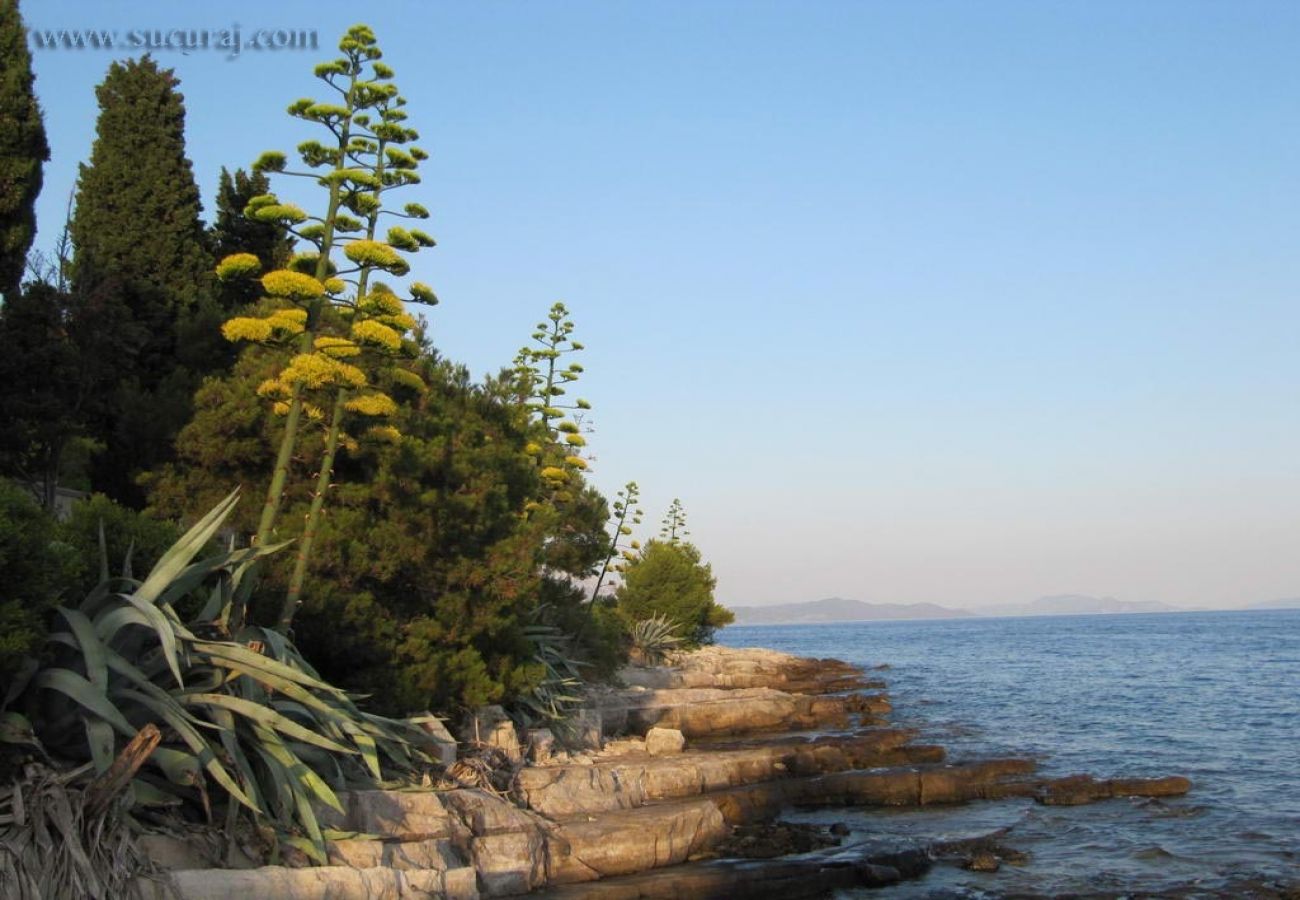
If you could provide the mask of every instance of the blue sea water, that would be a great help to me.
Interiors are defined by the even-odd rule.
[[[1046,807],[1022,800],[933,809],[836,811],[860,839],[910,841],[963,838],[1007,827],[1005,843],[1031,854],[1028,864],[986,874],[942,866],[920,882],[870,895],[896,897],[1063,895],[1277,896],[1270,886],[1300,884],[1300,610],[840,623],[826,625],[732,626],[719,632],[720,644],[764,647],[804,656],[835,657],[866,666],[885,664],[895,723],[920,728],[923,740],[946,745],[951,760],[998,755],[1030,756],[1048,776],[1088,772],[1102,777],[1183,774],[1194,780],[1193,791],[1183,799],[1115,800],[1085,807]]]

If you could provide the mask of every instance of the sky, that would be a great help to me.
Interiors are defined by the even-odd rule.
[[[609,496],[630,479],[640,484],[648,538],[675,496],[685,505],[692,538],[712,565],[723,604],[756,605],[833,597],[971,607],[1070,592],[1216,608],[1300,595],[1300,304],[1300,4],[1262,0],[888,2],[813,0],[392,0],[374,7],[318,2],[191,4],[25,0],[31,29],[103,29],[315,29],[319,49],[156,51],[177,72],[186,101],[188,151],[209,210],[220,170],[317,136],[283,111],[296,98],[321,94],[311,72],[358,19],[374,28],[431,158],[409,197],[428,206],[438,247],[416,258],[412,276],[432,284],[443,302],[430,315],[435,344],[480,376],[507,364],[555,300],[571,309],[586,371],[576,392],[592,402],[594,481]],[[40,202],[38,247],[51,247],[94,133],[94,88],[120,50],[34,49],[34,65],[53,152]]]

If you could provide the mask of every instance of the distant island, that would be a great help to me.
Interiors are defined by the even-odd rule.
[[[735,606],[730,608],[735,615],[735,625],[819,623],[908,619],[930,619],[968,617],[974,615],[967,611],[948,608],[929,603],[901,604],[884,603],[877,604],[842,598],[830,598],[811,602],[778,604],[769,606]]]
[[[1300,609],[1300,598],[1286,598],[1276,600],[1259,602],[1251,605],[1248,609],[1260,610],[1279,609]]]
[[[736,625],[822,623],[919,619],[1116,614],[1185,612],[1194,610],[1154,601],[1127,601],[1114,598],[1072,594],[1043,597],[1028,603],[994,605],[971,610],[951,608],[931,603],[872,603],[838,597],[806,602],[778,604],[767,606],[731,606]],[[1293,599],[1254,604],[1255,609],[1300,607],[1300,600]]]
[[[1029,603],[1013,604],[1002,604],[979,608],[976,613],[983,616],[1038,616],[1182,612],[1190,610],[1156,601],[1127,601],[1109,597],[1095,597],[1087,595],[1064,594],[1042,597]]]

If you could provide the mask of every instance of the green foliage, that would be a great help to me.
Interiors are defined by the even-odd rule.
[[[397,410],[393,399],[375,387],[377,360],[413,349],[403,339],[418,326],[388,286],[370,280],[376,274],[406,275],[410,267],[403,255],[434,245],[433,239],[418,229],[391,226],[384,241],[377,238],[385,192],[420,182],[415,170],[427,154],[410,144],[419,134],[404,124],[406,100],[390,82],[392,69],[377,61],[383,56],[369,27],[351,27],[339,43],[341,57],[316,67],[315,74],[341,102],[337,104],[302,99],[289,106],[290,115],[321,126],[329,134],[326,143],[312,139],[299,144],[298,153],[306,171],[289,171],[285,153],[265,153],[255,167],[258,178],[268,171],[309,179],[326,190],[323,213],[315,217],[268,192],[250,199],[245,212],[255,221],[277,225],[316,251],[260,278],[272,302],[256,314],[228,319],[222,331],[229,340],[295,347],[296,354],[258,391],[285,420],[255,540],[264,544],[274,532],[288,481],[290,464],[305,429],[310,429],[314,420],[327,423],[316,483],[296,550],[296,562],[276,624],[285,632],[297,613],[322,514],[341,446],[349,450],[356,442],[343,431],[349,413],[367,417],[389,416]],[[389,423],[366,428],[370,439],[398,443],[402,433]],[[432,290],[418,283],[410,294],[415,302],[436,302]],[[400,218],[421,218],[427,215],[421,206],[408,204]],[[244,268],[228,258],[219,267],[224,273]],[[345,259],[336,265],[330,255],[337,249]],[[236,610],[236,622],[242,621],[243,610]]]
[[[316,817],[317,807],[342,808],[335,792],[348,784],[376,785],[389,773],[409,772],[424,760],[413,743],[420,734],[416,726],[363,714],[343,691],[325,683],[283,636],[260,628],[245,629],[228,641],[219,638],[235,597],[246,589],[249,567],[277,547],[227,552],[194,561],[210,545],[237,499],[232,493],[167,550],[143,582],[121,577],[104,580],[77,605],[58,608],[64,630],[50,635],[47,661],[10,688],[20,712],[9,712],[9,724],[26,723],[46,751],[72,761],[90,761],[98,773],[107,771],[120,748],[149,722],[167,735],[133,785],[134,801],[150,806],[194,801],[207,811],[212,790],[229,798],[226,823],[229,830],[243,808],[276,829],[283,841],[323,863],[325,835]],[[183,624],[175,606],[195,592],[205,601],[193,622]]]
[[[147,58],[113,63],[96,92],[100,108],[90,162],[81,167],[70,233],[74,250],[72,265],[73,293],[101,297],[119,308],[128,326],[119,333],[112,378],[96,387],[105,408],[91,423],[91,435],[105,447],[95,458],[93,485],[122,503],[139,506],[143,498],[135,483],[137,474],[168,458],[173,437],[189,416],[192,395],[202,373],[224,366],[228,361],[220,343],[210,272],[212,265],[200,216],[200,195],[184,148],[185,109],[174,74]]]
[[[681,646],[683,639],[678,633],[680,626],[661,614],[635,622],[630,629],[630,638],[634,657],[648,665],[657,665],[663,662],[669,652]]]
[[[340,460],[328,515],[322,519],[315,560],[304,589],[305,605],[293,624],[296,642],[328,678],[347,687],[373,693],[376,707],[387,711],[446,710],[504,699],[539,676],[530,663],[533,652],[522,629],[543,588],[538,564],[547,533],[539,522],[523,520],[521,509],[541,489],[532,459],[525,451],[532,430],[524,410],[471,383],[465,369],[440,361],[428,350],[406,366],[421,388],[393,380],[384,387],[401,401],[394,422],[405,436],[399,445],[363,444]],[[247,350],[229,378],[210,379],[198,395],[196,416],[178,439],[178,463],[157,472],[149,483],[156,513],[188,519],[218,499],[218,485],[241,484],[248,493],[264,491],[272,472],[265,450],[284,420],[265,416],[257,402],[256,388],[277,364],[269,349]],[[307,470],[324,442],[320,432],[306,437],[284,500],[284,520],[302,519],[312,501]],[[268,561],[256,617],[274,615],[274,594],[288,583],[291,561],[286,554]],[[250,507],[235,512],[230,524],[247,534],[256,529],[258,511]]]
[[[42,185],[44,164],[50,156],[40,109],[33,88],[34,79],[25,31],[17,0],[0,3],[0,293],[7,303],[17,292],[36,227],[34,205]]]
[[[264,173],[236,169],[233,174],[223,167],[221,171],[216,200],[214,221],[209,233],[213,259],[220,260],[241,253],[251,254],[258,262],[260,271],[269,271],[285,267],[292,254],[292,240],[283,226],[275,222],[266,222],[247,216],[245,210],[253,198],[270,193],[269,181]],[[221,281],[217,290],[218,304],[223,313],[228,315],[252,306],[261,297],[260,284],[252,279],[230,279]]]
[[[85,412],[90,395],[87,372],[96,366],[96,360],[83,358],[79,338],[86,334],[72,320],[72,296],[45,284],[32,284],[20,293],[11,295],[0,311],[0,345],[6,348],[0,356],[0,420],[6,424],[0,431],[0,474],[38,486],[42,506],[52,510],[69,446],[85,433]]]
[[[674,543],[651,539],[636,559],[628,564],[616,596],[619,610],[631,622],[660,617],[679,624],[685,646],[695,646],[711,642],[713,631],[732,620],[732,613],[714,602],[713,593],[716,582],[709,565],[702,563],[699,550],[685,541]]]
[[[6,588],[0,599],[0,682],[8,682],[25,657],[39,649],[44,638],[47,615],[75,585],[79,566],[73,549],[61,541],[57,522],[37,505],[28,491],[0,480],[0,572],[4,573]]]
[[[102,579],[102,562],[106,562],[110,571],[115,575],[125,572],[149,572],[181,535],[180,530],[169,522],[157,520],[115,502],[100,493],[74,504],[70,516],[58,526],[61,539],[72,549],[79,564],[77,595],[87,595]]]
[[[525,635],[534,648],[532,661],[540,673],[535,683],[518,696],[513,705],[518,716],[529,726],[548,726],[562,731],[566,720],[581,702],[583,681],[580,669],[586,664],[573,656],[573,640],[558,627],[547,625],[534,625],[525,629]]]

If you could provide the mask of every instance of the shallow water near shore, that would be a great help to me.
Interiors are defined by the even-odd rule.
[[[1046,807],[1023,801],[898,811],[834,811],[792,816],[814,822],[832,816],[851,825],[855,840],[889,843],[965,838],[1008,827],[1004,843],[1030,854],[1029,863],[986,875],[943,865],[917,883],[870,893],[873,897],[1120,895],[1130,892],[1176,896],[1269,896],[1269,885],[1300,883],[1300,610],[1275,611],[839,623],[823,625],[731,626],[718,633],[719,644],[767,647],[803,656],[834,657],[869,667],[884,663],[897,724],[920,728],[924,739],[948,746],[951,760],[999,755],[1032,756],[1048,776],[1087,772],[1101,776],[1187,774],[1195,784],[1188,797],[1166,800],[1115,800],[1087,807]]]

